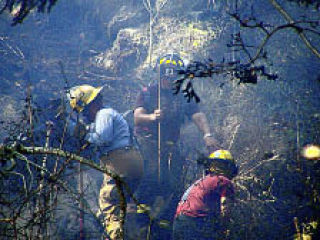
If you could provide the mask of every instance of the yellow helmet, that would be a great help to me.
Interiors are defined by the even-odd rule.
[[[158,61],[159,61],[160,66],[177,66],[175,67],[180,68],[184,67],[184,63],[183,61],[178,54],[174,53],[170,54],[168,54],[161,57],[160,58]]]
[[[230,152],[231,151],[225,150],[220,149],[222,150],[217,150],[213,152],[209,155],[209,159],[217,159],[228,160],[234,162],[234,160]]]
[[[96,88],[89,85],[79,85],[81,86],[76,86],[71,88],[67,94],[71,108],[76,110],[79,112],[83,111],[84,107],[86,106],[95,99],[103,88],[103,85],[102,87],[98,87]]]
[[[160,70],[160,74],[162,75],[171,76],[175,76],[178,71],[183,69],[184,67],[184,63],[183,61],[177,53],[171,53],[160,57],[161,58],[158,58],[156,65],[156,70],[159,66]]]
[[[238,174],[238,168],[236,165],[235,161],[230,152],[231,151],[219,149],[215,151],[209,155],[208,159],[212,161],[209,162],[211,162],[209,170],[216,173],[217,174],[221,174],[226,176],[231,179],[232,178]]]

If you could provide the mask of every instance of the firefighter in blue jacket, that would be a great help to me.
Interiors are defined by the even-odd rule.
[[[83,119],[82,123],[78,121],[73,123],[74,135],[82,135],[89,144],[96,147],[101,166],[109,168],[122,177],[132,190],[132,193],[137,186],[143,173],[143,163],[142,158],[137,150],[132,144],[129,128],[125,119],[115,110],[108,106],[104,106],[101,91],[104,87],[93,87],[89,85],[82,85],[71,88],[68,94],[71,108],[79,114],[82,114]],[[102,212],[104,226],[109,238],[113,240],[117,239],[121,239],[120,233],[119,204],[119,197],[114,180],[110,176],[104,175],[103,183],[100,190],[99,203],[101,214]],[[77,134],[81,132],[84,134]]]

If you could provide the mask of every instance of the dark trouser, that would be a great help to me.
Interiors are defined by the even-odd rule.
[[[145,138],[138,138],[142,154],[144,158],[144,166],[145,166],[143,179],[137,190],[137,196],[142,203],[148,204],[151,208],[152,215],[154,215],[159,219],[163,219],[168,220],[172,223],[175,210],[181,196],[184,187],[182,183],[182,170],[184,162],[184,158],[181,157],[179,148],[176,143],[170,142],[161,142],[161,152],[160,177],[159,179],[158,164],[158,148],[157,141]],[[151,231],[158,232],[155,234],[162,236],[152,237],[152,239],[169,239],[168,234],[171,230],[163,231],[160,229],[154,229]],[[157,228],[157,222],[152,226]]]
[[[214,240],[219,239],[218,236],[219,225],[215,219],[216,218],[198,217],[191,217],[181,214],[174,220],[173,231],[173,239],[176,240]]]

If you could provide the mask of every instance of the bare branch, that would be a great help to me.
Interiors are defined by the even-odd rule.
[[[269,162],[275,161],[279,161],[279,156],[281,155],[276,155],[272,157],[272,158],[260,161],[258,164],[253,167],[249,169],[244,172],[240,172],[239,175],[244,176],[242,175],[246,175],[252,172],[256,169],[260,167],[262,165]]]
[[[236,128],[233,134],[230,142],[229,145],[228,149],[231,149],[232,146],[236,135],[237,135],[238,130],[240,126],[240,125],[239,123],[236,127]]]
[[[319,58],[320,58],[320,54],[319,50],[315,48],[307,38],[303,32],[303,29],[300,29],[296,28],[297,32],[298,33],[300,37],[308,48]],[[290,15],[280,6],[276,0],[270,0],[271,4],[279,11],[290,24],[294,24],[294,21]]]
[[[121,234],[123,237],[123,229],[126,213],[126,209],[127,205],[125,197],[124,190],[126,190],[130,196],[137,205],[139,204],[137,200],[133,195],[127,183],[123,181],[121,177],[111,170],[110,169],[101,167],[92,161],[72,153],[64,151],[60,149],[53,148],[39,147],[27,147],[20,145],[14,146],[1,146],[0,148],[1,152],[11,152],[15,157],[24,161],[35,167],[39,170],[48,174],[48,179],[52,182],[56,182],[60,184],[64,189],[68,189],[63,181],[59,180],[58,176],[62,172],[58,172],[53,174],[44,167],[37,164],[27,159],[23,154],[29,154],[33,155],[37,154],[44,155],[54,155],[65,158],[69,159],[69,161],[73,160],[90,167],[91,168],[99,171],[111,177],[115,180],[116,186],[119,194],[120,214]],[[16,213],[13,219],[17,219],[19,217],[24,205],[28,203],[30,199],[30,197],[42,191],[42,185],[40,184],[38,188],[28,195],[21,205],[19,209]]]

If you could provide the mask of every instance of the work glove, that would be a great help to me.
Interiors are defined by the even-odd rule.
[[[79,139],[84,139],[89,129],[88,124],[86,124],[86,120],[82,115],[78,116],[74,113],[72,113],[68,123],[68,130],[71,135]]]
[[[88,129],[87,125],[82,122],[83,121],[78,121],[75,126],[73,133],[73,137],[74,135],[75,137],[80,139],[84,139],[88,131]]]

